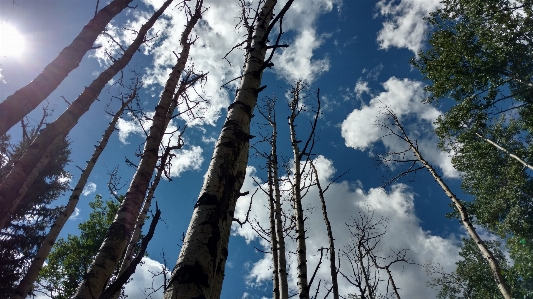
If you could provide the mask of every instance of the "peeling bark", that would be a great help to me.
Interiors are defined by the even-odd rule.
[[[83,57],[89,50],[93,49],[93,44],[100,33],[102,33],[109,22],[132,2],[132,0],[114,0],[95,15],[72,42],[69,46],[65,47],[53,61],[45,67],[43,71],[32,81],[22,88],[18,90],[12,95],[6,98],[0,105],[0,136],[4,134],[14,125],[35,108],[51,94],[68,75],[71,71],[78,67]]]
[[[42,130],[22,157],[4,180],[0,183],[0,206],[3,207],[0,211],[0,229],[2,229],[7,222],[11,213],[16,207],[39,172],[47,163],[46,158],[53,150],[65,137],[75,125],[83,114],[89,109],[107,83],[120,71],[126,66],[145,39],[146,34],[159,17],[170,4],[173,0],[167,0],[164,4],[141,28],[137,36],[131,45],[127,48],[122,57],[117,60],[107,69],[98,76],[78,97],[59,118]]]
[[[260,11],[256,26],[252,44],[248,51],[244,73],[235,101],[228,107],[228,115],[216,145],[215,150],[189,225],[178,260],[174,268],[164,298],[168,299],[183,298],[204,298],[215,299],[220,297],[225,266],[228,253],[228,246],[231,226],[237,199],[244,180],[248,158],[250,134],[250,123],[258,94],[262,89],[260,85],[265,60],[267,32],[276,0],[266,0]]]
[[[106,238],[102,244],[93,262],[73,298],[78,299],[87,299],[99,296],[125,250],[132,233],[143,202],[158,159],[159,145],[165,132],[167,115],[170,106],[179,80],[186,64],[192,43],[189,39],[192,30],[201,17],[203,0],[199,0],[181,37],[182,49],[177,62],[169,76],[160,100],[156,107],[152,125],[149,131],[149,136],[147,137],[141,160],[133,177],[125,197],[114,220],[107,233]]]
[[[33,284],[39,273],[45,260],[50,252],[58,236],[64,225],[74,211],[84,187],[100,155],[106,146],[110,137],[115,129],[115,125],[125,109],[137,95],[138,83],[129,97],[115,114],[112,120],[106,130],[101,140],[97,146],[81,175],[69,199],[68,203],[60,215],[55,221],[42,243],[36,255],[23,279],[20,282],[11,299],[20,299],[25,298],[33,286]]]

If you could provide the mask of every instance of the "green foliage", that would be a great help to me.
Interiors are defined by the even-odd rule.
[[[431,47],[412,62],[431,83],[426,89],[431,93],[428,103],[453,99],[454,105],[437,120],[436,132],[441,141],[441,147],[453,154],[452,162],[457,169],[463,173],[462,189],[476,198],[471,202],[465,202],[474,222],[497,234],[506,241],[506,246],[515,265],[511,268],[514,276],[508,283],[514,289],[518,283],[524,289],[532,290],[533,270],[533,173],[509,155],[490,144],[484,138],[489,139],[529,163],[533,164],[533,145],[532,141],[533,123],[533,34],[531,30],[533,23],[533,0],[443,0],[443,8],[430,15],[428,21],[434,26],[429,41]],[[483,275],[478,271],[469,271],[465,264],[461,273],[457,273],[464,281],[470,275],[472,280],[478,280],[477,275]],[[467,243],[463,250],[474,262],[474,254]],[[467,298],[491,298],[490,293]],[[482,286],[478,283],[478,294]],[[482,269],[476,261],[477,269]],[[493,280],[489,274],[486,279]]]
[[[93,211],[89,216],[88,220],[79,224],[80,236],[68,235],[66,240],[61,238],[57,241],[48,257],[47,263],[41,271],[38,279],[40,286],[37,287],[53,298],[56,299],[70,298],[74,293],[79,284],[83,278],[106,235],[108,229],[111,224],[121,203],[114,201],[103,201],[101,195],[96,195],[95,200],[88,204]]]
[[[463,241],[460,253],[462,260],[456,263],[457,267],[456,271],[450,274],[444,273],[436,266],[426,265],[427,272],[437,276],[427,283],[432,287],[439,288],[438,299],[457,299],[461,298],[480,299],[496,299],[503,298],[494,280],[489,266],[486,260],[482,255],[474,241],[466,237]],[[533,289],[516,273],[516,263],[513,265],[505,256],[502,251],[500,242],[494,241],[486,241],[488,248],[492,251],[499,262],[505,279],[511,287],[514,298],[533,298]]]
[[[35,180],[11,216],[9,223],[0,232],[0,298],[8,298],[13,291],[16,284],[24,274],[29,263],[35,255],[48,229],[59,214],[63,207],[52,206],[53,201],[69,189],[68,181],[71,176],[64,169],[69,160],[70,151],[69,143],[66,139],[53,154],[52,158]],[[30,145],[32,140],[37,134],[37,129],[28,130],[21,142],[12,145],[9,135],[0,136],[0,178],[5,177],[11,170],[16,162]]]

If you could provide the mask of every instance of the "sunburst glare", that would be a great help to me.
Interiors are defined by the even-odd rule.
[[[24,38],[15,28],[10,25],[5,23],[0,23],[0,57],[16,57],[21,56],[24,50],[25,45]]]

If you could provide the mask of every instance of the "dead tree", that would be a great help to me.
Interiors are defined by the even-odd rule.
[[[50,229],[24,277],[20,282],[12,298],[13,299],[25,298],[31,289],[35,280],[36,279],[43,264],[64,225],[72,214],[78,202],[83,189],[100,155],[106,146],[111,135],[115,130],[115,126],[124,110],[137,96],[137,92],[140,87],[137,81],[131,93],[114,115],[112,120],[105,131],[101,141],[97,145],[91,157],[82,173],[78,182],[74,188],[67,204]]]
[[[94,49],[93,44],[99,35],[103,32],[110,21],[130,4],[133,0],[113,0],[113,1],[95,14],[95,15],[72,42],[69,46],[65,47],[53,61],[45,67],[43,71],[33,80],[25,86],[6,98],[0,105],[0,136],[5,134],[9,129],[35,108],[51,94],[68,75],[71,71],[78,67],[83,57],[89,50]]]
[[[269,59],[265,59],[268,36],[273,27],[284,15],[293,1],[289,0],[285,6],[272,21],[274,7],[277,1],[273,0],[266,0],[254,21],[253,33],[250,37],[250,46],[246,48],[245,67],[240,85],[234,102],[228,108],[228,115],[215,147],[214,153],[204,183],[193,212],[180,254],[165,294],[166,299],[199,297],[216,299],[220,297],[226,262],[230,232],[237,199],[240,195],[240,190],[244,181],[248,159],[250,132],[250,123],[259,92],[266,87],[261,87],[261,79],[263,70],[271,65],[270,59],[277,45],[271,46],[272,52]]]
[[[415,264],[411,260],[406,257],[407,253],[406,249],[395,251],[391,249],[392,253],[384,257],[380,256],[380,250],[378,246],[382,238],[386,233],[387,224],[388,219],[381,217],[376,222],[374,219],[374,213],[369,206],[364,212],[360,211],[357,218],[352,218],[352,222],[346,224],[349,228],[353,243],[344,247],[343,254],[347,259],[350,266],[351,273],[340,271],[341,275],[351,284],[357,288],[356,298],[367,299],[388,298],[391,294],[390,287],[392,290],[392,294],[396,299],[400,299],[399,289],[394,280],[390,269],[392,265],[399,263],[410,264]],[[384,282],[382,275],[381,270],[385,270],[387,277],[387,286],[384,293],[380,292],[379,286]]]
[[[11,213],[16,207],[39,172],[48,162],[50,158],[50,154],[65,137],[97,98],[107,83],[120,71],[129,63],[133,55],[145,41],[146,35],[148,31],[171,3],[174,0],[167,0],[163,5],[141,28],[136,38],[119,59],[115,60],[113,64],[96,78],[78,97],[59,118],[42,130],[29,148],[10,173],[0,184],[0,204],[3,208],[0,211],[0,229],[3,228]],[[117,1],[120,2],[129,2],[127,1]]]
[[[178,82],[187,62],[191,45],[195,42],[190,37],[192,30],[203,14],[203,1],[199,0],[192,11],[187,8],[189,20],[181,36],[182,49],[177,62],[173,68],[157,106],[155,112],[140,162],[134,175],[125,197],[121,204],[119,211],[108,231],[107,235],[84,279],[78,288],[74,297],[75,299],[99,297],[106,283],[110,277],[125,249],[131,236],[148,188],[149,183],[158,159],[159,146],[166,129],[167,117]]]
[[[492,252],[481,238],[474,228],[468,212],[465,206],[461,201],[451,190],[434,168],[424,159],[417,146],[416,142],[411,141],[399,120],[392,110],[385,106],[385,113],[389,116],[392,121],[393,125],[396,129],[385,124],[384,127],[393,135],[403,140],[412,152],[415,160],[403,161],[411,164],[411,169],[392,179],[394,180],[410,172],[415,171],[420,168],[414,168],[415,164],[419,163],[428,170],[445,193],[451,200],[455,208],[460,215],[460,219],[468,234],[474,241],[482,254],[487,261],[492,272],[494,280],[504,298],[508,299],[512,299],[511,291],[504,278],[498,261]],[[403,162],[400,160],[394,160],[397,162]]]

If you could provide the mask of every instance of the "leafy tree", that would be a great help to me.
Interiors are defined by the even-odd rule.
[[[481,254],[473,240],[469,238],[464,238],[459,255],[463,258],[456,263],[457,267],[456,271],[450,274],[441,272],[438,267],[427,265],[428,274],[439,274],[439,276],[431,280],[428,285],[435,288],[439,288],[439,292],[437,298],[442,299],[466,298],[473,299],[503,298],[493,281],[491,271],[486,260]],[[514,298],[532,298],[533,295],[532,290],[527,288],[527,283],[516,273],[514,265],[507,259],[502,251],[501,243],[497,241],[486,241],[487,245],[499,261],[503,274],[513,290],[513,294]]]
[[[93,211],[89,216],[88,220],[79,224],[80,235],[68,235],[67,239],[59,238],[48,257],[47,263],[42,269],[39,275],[37,289],[42,292],[55,299],[69,298],[73,295],[82,279],[92,262],[94,256],[97,252],[105,238],[108,229],[112,222],[118,210],[120,203],[116,201],[103,201],[101,195],[96,195],[95,200],[88,204]]]
[[[34,181],[16,209],[12,212],[7,224],[4,229],[0,230],[0,297],[7,298],[11,295],[17,282],[24,274],[29,264],[35,255],[48,229],[63,208],[51,206],[52,202],[70,188],[68,182],[71,175],[63,169],[69,161],[70,150],[68,140],[64,139],[53,154],[51,159]],[[22,140],[18,144],[12,145],[10,135],[4,135],[0,137],[0,154],[1,158],[0,169],[0,178],[4,178],[11,170],[15,164],[29,146],[35,137],[40,126],[30,129],[23,123],[24,132]]]

